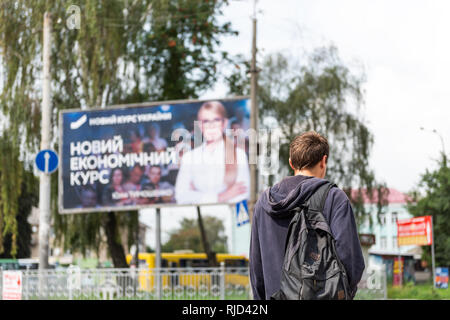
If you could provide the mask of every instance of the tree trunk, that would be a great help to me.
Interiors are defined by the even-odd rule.
[[[126,259],[125,252],[121,243],[117,240],[118,236],[117,231],[118,230],[117,226],[117,222],[115,212],[110,212],[106,214],[105,232],[107,239],[108,249],[111,257],[113,261],[114,268],[128,268],[128,263],[127,265]]]
[[[211,251],[209,244],[204,227],[203,222],[201,215],[200,208],[201,207],[197,206],[198,220],[198,222],[202,239],[203,247],[208,259],[209,265],[210,267],[214,267],[217,266],[216,256],[214,252]]]

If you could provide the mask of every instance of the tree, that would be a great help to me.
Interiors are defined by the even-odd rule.
[[[366,125],[362,114],[364,73],[355,74],[341,61],[336,48],[331,46],[317,49],[310,53],[307,62],[303,65],[296,64],[286,56],[281,54],[270,55],[264,59],[258,78],[258,93],[260,129],[278,127],[281,135],[280,139],[279,160],[281,169],[279,175],[286,175],[292,172],[288,165],[289,154],[289,142],[297,135],[306,131],[314,130],[327,137],[330,145],[330,153],[327,170],[327,178],[342,187],[352,201],[358,225],[363,222],[363,217],[366,213],[362,201],[362,196],[366,191],[372,198],[375,192],[379,192],[378,212],[385,203],[387,188],[382,184],[377,182],[369,164],[369,155],[373,141],[373,137]],[[244,60],[228,78],[230,94],[249,94],[249,82],[247,76],[250,64]],[[352,194],[351,189],[358,189],[357,197]],[[265,125],[267,119],[272,119],[271,126]],[[273,177],[268,182],[273,183]]]
[[[198,221],[195,219],[183,218],[180,223],[180,227],[170,232],[170,238],[162,247],[163,252],[172,252],[175,250],[191,249],[195,252],[204,252],[204,248],[202,243],[200,231],[198,227]],[[212,251],[216,252],[227,253],[227,237],[225,234],[225,229],[222,220],[212,216],[204,216],[203,220],[207,237],[211,245]]]
[[[450,169],[446,155],[442,152],[441,158],[438,162],[438,168],[434,170],[430,170],[426,169],[425,173],[421,176],[421,180],[418,186],[424,190],[415,189],[411,192],[412,200],[408,203],[407,207],[410,213],[414,216],[418,216],[431,215],[433,220],[433,229],[435,252],[435,260],[437,266],[450,266]],[[431,266],[431,246],[427,246],[424,251],[423,257]]]
[[[0,18],[0,39],[2,80],[0,101],[5,125],[1,130],[11,136],[10,150],[2,160],[0,171],[5,173],[2,177],[8,184],[1,184],[0,188],[4,201],[1,208],[5,221],[4,227],[17,235],[17,229],[12,221],[16,214],[22,174],[17,164],[20,156],[29,161],[37,150],[40,137],[40,90],[43,14],[47,11],[51,13],[53,24],[51,58],[51,78],[54,133],[57,132],[57,111],[67,108],[85,108],[132,102],[195,97],[213,84],[217,77],[216,66],[227,55],[217,50],[221,36],[237,34],[230,28],[229,23],[220,23],[216,20],[227,1],[167,0],[155,1],[87,0],[79,1],[81,28],[70,30],[65,24],[74,12],[66,12],[68,5],[64,2],[49,2],[45,0],[3,2]],[[115,267],[126,267],[125,256],[118,232],[118,227],[127,227],[129,236],[134,235],[137,229],[137,212],[121,213],[97,213],[78,215],[59,215],[57,211],[57,176],[52,175],[52,201],[54,229],[58,240],[67,248],[85,253],[87,249],[97,249],[105,234]],[[55,138],[53,145],[57,149]]]
[[[31,224],[27,221],[33,206],[37,205],[38,200],[37,193],[38,185],[37,180],[32,171],[32,168],[27,167],[21,160],[13,164],[19,166],[10,171],[19,170],[23,176],[20,180],[21,185],[17,200],[16,215],[6,215],[4,211],[9,209],[7,198],[8,194],[12,194],[11,188],[9,193],[0,195],[0,206],[2,210],[0,210],[0,236],[0,258],[26,258],[30,257],[31,251]],[[10,177],[9,173],[4,171],[0,171],[0,182],[6,189],[11,186],[8,181]],[[7,151],[7,146],[11,147],[11,143],[6,136],[0,136],[0,152]]]
[[[145,65],[151,66],[147,71],[147,76],[159,90],[155,97],[163,100],[170,99],[182,99],[198,97],[199,93],[209,88],[219,77],[218,66],[220,61],[230,61],[227,52],[219,50],[220,35],[238,35],[236,31],[232,30],[230,22],[219,23],[217,18],[223,14],[222,10],[223,6],[228,4],[228,1],[212,1],[184,0],[178,1],[167,0],[153,2],[152,21],[152,32],[146,39],[142,58]]]

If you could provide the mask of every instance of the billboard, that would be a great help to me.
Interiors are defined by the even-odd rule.
[[[65,110],[60,112],[60,130],[59,153],[61,166],[59,172],[59,213],[74,213],[102,211],[134,210],[147,207],[183,205],[200,205],[224,203],[233,204],[249,198],[250,180],[248,155],[250,126],[250,100],[246,97],[238,97],[233,99],[172,101],[115,106],[99,109],[75,110]]]
[[[423,216],[409,219],[399,220],[397,221],[398,237],[397,235],[398,246],[409,245],[432,245],[432,221],[431,216]]]
[[[448,289],[448,283],[449,273],[449,269],[447,268],[442,268],[440,267],[435,269],[436,276],[435,283],[437,288],[446,289]]]

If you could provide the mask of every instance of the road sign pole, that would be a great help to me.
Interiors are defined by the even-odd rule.
[[[49,149],[50,145],[51,125],[50,76],[50,61],[51,39],[51,19],[50,15],[47,11],[44,15],[43,42],[43,85],[42,90],[43,94],[42,101],[41,145],[41,150]],[[40,172],[39,207],[39,270],[41,271],[48,268],[49,245],[50,223],[50,176],[48,172]],[[48,171],[48,161],[49,155],[45,156],[46,164],[46,168]]]
[[[39,203],[39,295],[41,296],[45,286],[45,269],[48,269],[49,247],[50,221],[50,194],[51,190],[50,185],[51,182],[49,173],[45,171],[48,170],[48,155],[45,157],[46,165],[44,172],[40,172]],[[45,11],[43,26],[43,68],[42,91],[42,111],[41,134],[41,150],[45,149],[49,149],[50,145],[51,125],[50,77],[51,24],[51,18],[49,13]]]

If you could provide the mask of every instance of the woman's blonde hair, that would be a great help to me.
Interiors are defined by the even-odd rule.
[[[236,181],[237,175],[237,170],[236,147],[233,140],[228,137],[223,132],[223,137],[225,145],[225,167],[224,182],[228,188],[232,186]],[[218,101],[209,101],[204,103],[203,103],[198,112],[199,115],[202,110],[208,110],[212,111],[216,113],[226,120],[227,114],[226,109],[222,103]],[[231,160],[230,158],[232,154],[233,158]]]

